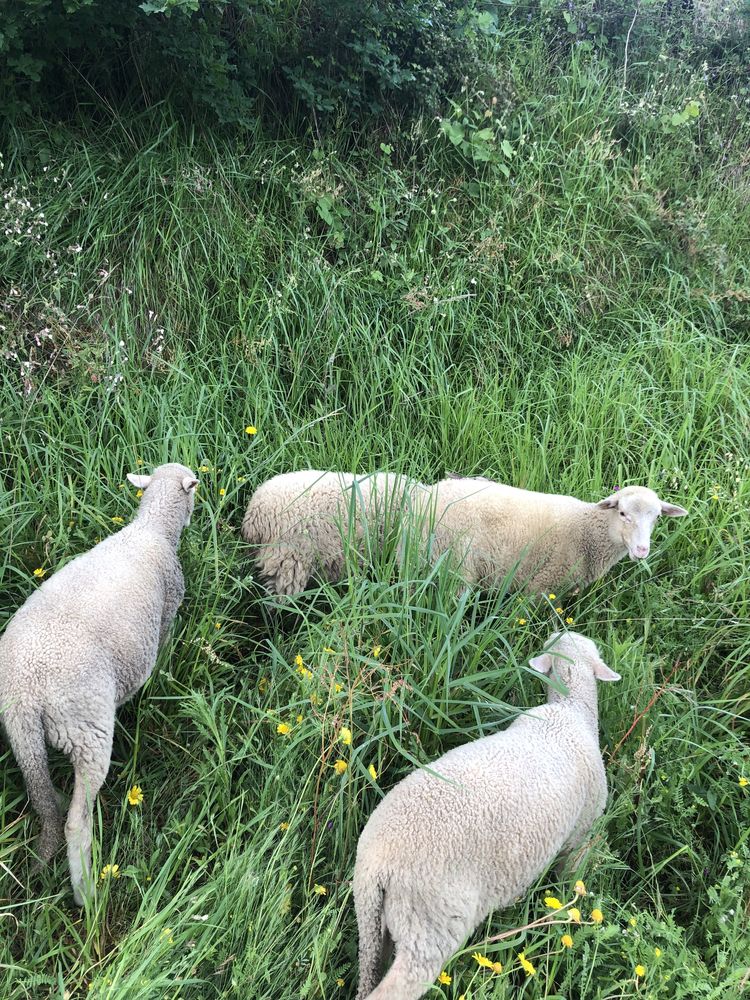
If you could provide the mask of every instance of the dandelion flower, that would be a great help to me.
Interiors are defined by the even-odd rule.
[[[106,864],[103,868],[100,874],[100,880],[105,880],[108,876],[113,879],[116,879],[120,877],[119,864]]]
[[[477,952],[472,955],[473,959],[477,962],[480,967],[492,968],[493,964],[491,960],[485,956]]]
[[[339,977],[338,979],[337,977],[336,983],[337,987],[342,987],[346,984],[343,978]]]
[[[553,593],[549,593],[548,595],[549,599],[553,601],[556,599],[556,595]]]
[[[745,787],[750,783],[747,778],[746,779],[744,776],[739,778],[738,783],[740,787]]]
[[[333,765],[333,767],[337,775],[343,775],[346,771],[348,767],[347,762],[341,759],[337,759]]]
[[[586,895],[586,888],[584,883],[581,879],[575,882],[574,890],[577,895]]]
[[[524,952],[520,952],[517,956],[521,965],[528,976],[532,976],[536,974],[536,969],[530,961],[526,959]]]
[[[368,772],[373,781],[377,781],[377,771],[374,765],[370,764],[368,768]]]
[[[336,694],[340,693],[343,689],[343,685],[340,683],[335,683],[334,688],[334,690]]]
[[[208,466],[204,464],[204,465],[199,466],[198,471],[202,473],[206,473],[210,471],[209,466]]]
[[[575,624],[574,620],[572,617],[568,616],[569,617],[566,617],[565,621],[567,625],[571,625]]]
[[[573,940],[572,936],[568,934],[564,934],[561,938],[561,944],[566,948],[573,948]]]
[[[556,607],[555,609],[556,613],[560,614],[561,616],[563,613],[563,608],[561,607]]]
[[[599,908],[594,908],[591,913],[591,918],[593,922],[597,924],[601,924],[604,920],[604,916],[602,912]]]
[[[257,433],[257,429],[255,426],[249,425],[245,427],[245,433],[251,436],[255,435]]]
[[[281,822],[279,825],[279,830],[283,832],[289,829],[289,823],[287,822]]]
[[[33,572],[33,576],[37,578],[41,578],[45,576],[46,570],[43,568],[36,568]]]
[[[378,645],[377,645],[373,647],[372,654],[374,658],[378,658],[380,654],[382,646]]]
[[[137,785],[133,785],[128,793],[127,798],[129,805],[134,807],[139,806],[144,802],[144,796],[141,787]]]
[[[553,910],[558,910],[562,908],[562,904],[558,898],[550,896],[544,898],[544,905]]]
[[[226,493],[226,492],[225,488],[220,488],[219,491],[218,490],[220,496],[224,496]]]
[[[444,971],[441,971],[440,976],[439,974],[438,980],[441,984],[445,985],[449,985],[451,982],[451,976]]]
[[[654,950],[654,954],[656,958],[660,957],[662,953],[662,951],[659,947],[655,947]]]
[[[501,973],[503,969],[502,963],[498,961],[492,963],[492,971],[497,974]]]
[[[327,895],[327,888],[320,884],[314,884],[313,891],[316,895],[323,896]]]
[[[284,723],[277,724],[277,733],[284,736],[289,734],[291,732],[291,728],[288,724]]]
[[[124,518],[120,516],[113,516],[111,519],[112,523],[119,524],[123,524],[124,522]]]
[[[640,964],[635,966],[634,973],[636,977],[640,978],[644,977],[646,973],[646,968]]]
[[[571,907],[568,911],[570,918],[576,923],[581,923],[581,913],[579,909],[575,907]]]
[[[631,927],[635,927],[637,923],[637,919],[634,916],[630,918],[628,922]]]
[[[352,744],[353,735],[350,729],[346,727],[341,727],[339,734],[339,739],[344,745],[349,746]]]
[[[136,493],[136,498],[140,499],[143,495],[143,491],[144,492],[142,489],[138,489]]]
[[[222,623],[219,621],[218,621],[214,623],[214,628],[218,630],[219,629],[222,627]]]
[[[517,624],[523,626],[527,624],[527,620],[524,618],[517,618]]]
[[[294,661],[296,668],[301,668],[305,665],[302,657],[300,654],[296,654]]]

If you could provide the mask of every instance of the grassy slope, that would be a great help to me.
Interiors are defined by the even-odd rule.
[[[557,621],[553,608],[534,609],[500,595],[455,597],[455,583],[442,571],[424,584],[407,583],[386,552],[368,576],[300,597],[295,609],[277,610],[255,585],[236,530],[252,487],[276,472],[300,466],[399,469],[428,480],[452,469],[593,499],[626,482],[644,482],[691,509],[690,520],[660,524],[648,567],[625,563],[564,608],[624,678],[602,692],[601,723],[613,799],[580,870],[606,922],[576,929],[573,951],[563,951],[556,926],[491,946],[482,938],[540,915],[546,890],[568,899],[571,887],[548,874],[517,906],[478,929],[435,997],[738,997],[747,953],[748,792],[737,781],[750,770],[747,747],[750,368],[747,303],[730,292],[747,291],[748,188],[737,165],[749,130],[718,101],[704,103],[699,121],[667,134],[657,118],[695,96],[690,86],[658,82],[641,111],[622,112],[618,83],[597,67],[574,64],[551,80],[532,54],[506,71],[502,119],[516,152],[510,179],[476,174],[424,123],[316,149],[298,142],[251,137],[246,144],[190,139],[165,126],[157,137],[136,121],[85,134],[43,126],[10,136],[4,148],[3,190],[25,185],[31,209],[8,202],[23,232],[0,248],[8,377],[2,390],[3,619],[31,592],[35,567],[53,568],[129,518],[135,502],[124,472],[170,459],[203,467],[200,505],[181,545],[188,590],[171,645],[145,690],[120,712],[110,776],[99,802],[96,864],[119,863],[120,879],[102,881],[94,905],[81,915],[71,907],[64,860],[39,878],[29,869],[35,831],[18,770],[6,750],[0,773],[0,991],[3,997],[354,997],[357,937],[348,884],[358,833],[379,797],[416,763],[492,729],[543,693],[523,667]],[[331,228],[315,210],[324,193],[349,211]],[[504,973],[490,977],[469,956],[476,947],[505,965]],[[145,804],[132,810],[124,799],[134,781],[144,788]],[[538,973],[527,979],[514,956],[523,949]],[[351,748],[336,741],[342,724],[355,733]],[[298,653],[314,674],[308,681],[294,669]],[[68,763],[56,758],[53,772],[64,786]],[[632,971],[638,962],[648,969],[640,989]],[[350,763],[342,778],[330,766],[339,757]]]

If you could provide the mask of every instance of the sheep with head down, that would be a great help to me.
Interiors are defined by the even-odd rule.
[[[135,520],[59,569],[36,590],[13,616],[0,639],[0,717],[25,780],[29,798],[42,823],[37,853],[41,863],[48,862],[62,841],[63,818],[48,767],[45,741],[69,756],[76,774],[73,795],[65,824],[70,873],[75,901],[82,906],[90,883],[93,804],[109,769],[116,708],[136,693],[149,677],[184,594],[184,581],[177,550],[183,527],[190,522],[198,481],[191,469],[173,462],[156,468],[151,475],[128,474],[129,481],[144,491]]]
[[[413,772],[391,790],[373,812],[359,839],[353,885],[359,936],[360,977],[357,1000],[417,1000],[428,991],[449,958],[492,910],[504,907],[529,888],[557,856],[578,847],[605,806],[607,794],[605,771],[599,746],[596,680],[615,681],[620,677],[604,663],[593,641],[573,632],[552,634],[544,651],[528,661],[535,670],[551,676],[546,705],[525,712],[503,731],[453,749],[425,769]],[[394,962],[378,985],[386,942],[395,947]]]

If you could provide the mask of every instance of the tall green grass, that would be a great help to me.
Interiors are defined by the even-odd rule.
[[[5,355],[2,394],[0,516],[4,622],[35,587],[34,569],[52,570],[128,520],[137,502],[124,473],[172,459],[201,469],[200,501],[181,548],[188,591],[170,642],[146,688],[118,714],[111,773],[97,805],[96,866],[120,865],[81,914],[72,907],[64,858],[39,876],[31,871],[36,823],[26,804],[20,773],[6,748],[0,772],[0,994],[9,998],[354,997],[357,937],[349,883],[358,834],[380,797],[413,767],[507,722],[544,693],[524,665],[565,617],[596,640],[624,680],[602,692],[601,729],[612,795],[587,857],[562,881],[550,870],[524,899],[477,930],[431,995],[459,998],[741,997],[747,985],[750,788],[747,691],[750,680],[749,482],[748,179],[738,166],[748,139],[748,120],[711,94],[693,131],[665,132],[659,115],[693,96],[692,83],[673,80],[623,108],[619,78],[574,56],[568,72],[551,79],[534,50],[503,70],[511,96],[502,115],[516,152],[509,180],[460,161],[431,121],[313,140],[195,136],[167,120],[116,120],[98,132],[43,123],[4,135],[2,185],[22,230],[0,244]],[[260,481],[294,467],[398,470],[429,481],[453,470],[594,500],[627,483],[645,483],[690,509],[688,520],[659,524],[647,565],[624,562],[581,595],[535,607],[507,594],[463,593],[446,565],[424,578],[386,552],[346,580],[280,604],[261,589],[237,531],[247,499]],[[489,944],[488,937],[541,915],[545,892],[568,899],[575,876],[584,878],[605,923],[575,928],[573,950],[563,950],[557,926]],[[477,949],[505,966],[500,975],[485,973],[470,956]],[[338,210],[333,227],[317,211],[326,192]],[[144,789],[144,805],[130,808],[125,795],[134,782]],[[52,759],[54,777],[68,788],[68,762]],[[521,950],[537,968],[528,978],[515,957]],[[469,109],[488,97],[467,93]]]

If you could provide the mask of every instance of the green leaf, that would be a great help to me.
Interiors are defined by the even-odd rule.
[[[487,127],[475,132],[473,136],[473,141],[490,142],[494,142],[495,138],[493,129],[491,127]]]
[[[504,155],[510,160],[514,155],[514,151],[510,143],[507,139],[503,139],[500,145],[500,147]]]
[[[700,112],[700,106],[698,102],[694,100],[688,102],[685,108],[685,112],[688,117],[695,118],[699,116]]]

